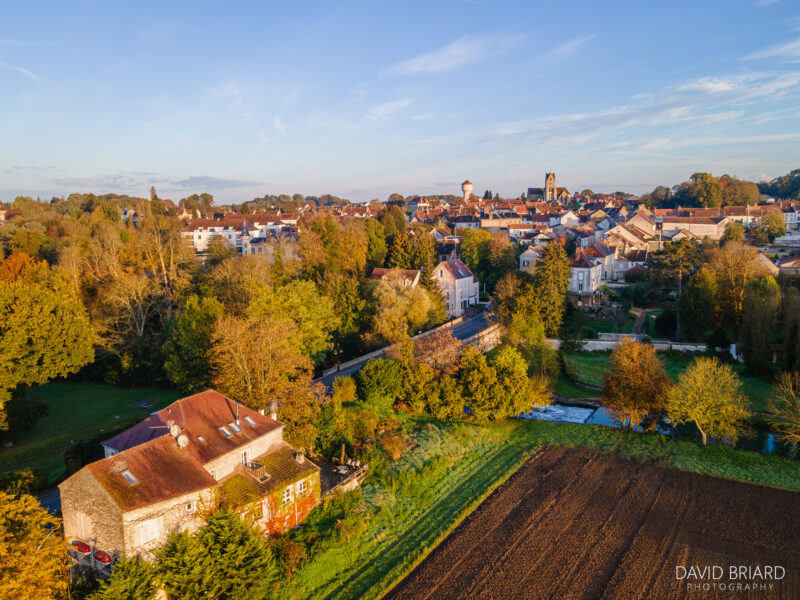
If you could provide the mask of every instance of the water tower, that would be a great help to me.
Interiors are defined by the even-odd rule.
[[[473,184],[469,180],[465,180],[461,186],[463,194],[464,200],[467,201],[469,200],[472,193],[473,188]]]

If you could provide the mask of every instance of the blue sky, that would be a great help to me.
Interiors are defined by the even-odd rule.
[[[559,184],[574,189],[646,191],[659,184],[673,185],[700,169],[752,179],[777,176],[800,166],[800,3],[795,0],[512,2],[488,1],[366,2],[11,2],[0,0],[0,199],[7,201],[21,193],[50,198],[75,191],[147,194],[150,184],[172,199],[208,190],[221,202],[241,202],[266,193],[336,194],[358,201],[398,193],[458,193],[461,180],[469,178],[479,193],[488,188],[509,197],[542,183],[545,170],[555,170]]]

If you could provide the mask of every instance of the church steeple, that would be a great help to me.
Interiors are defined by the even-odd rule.
[[[545,178],[544,200],[547,202],[555,202],[556,198],[556,187],[555,174],[552,172],[547,172]]]

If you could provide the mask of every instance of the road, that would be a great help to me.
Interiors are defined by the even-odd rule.
[[[451,327],[450,330],[456,338],[462,341],[467,339],[491,326],[485,311],[480,312],[465,318],[459,323]],[[323,383],[327,389],[331,390],[333,382],[336,378],[352,375],[358,371],[366,362],[360,362],[318,379],[316,381]]]

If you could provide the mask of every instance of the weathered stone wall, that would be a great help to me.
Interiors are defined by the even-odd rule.
[[[89,544],[110,554],[122,554],[124,550],[123,523],[122,512],[106,491],[89,472],[88,468],[85,467],[59,485],[65,539],[69,542],[74,539],[81,539]],[[81,531],[81,520],[85,531]]]

